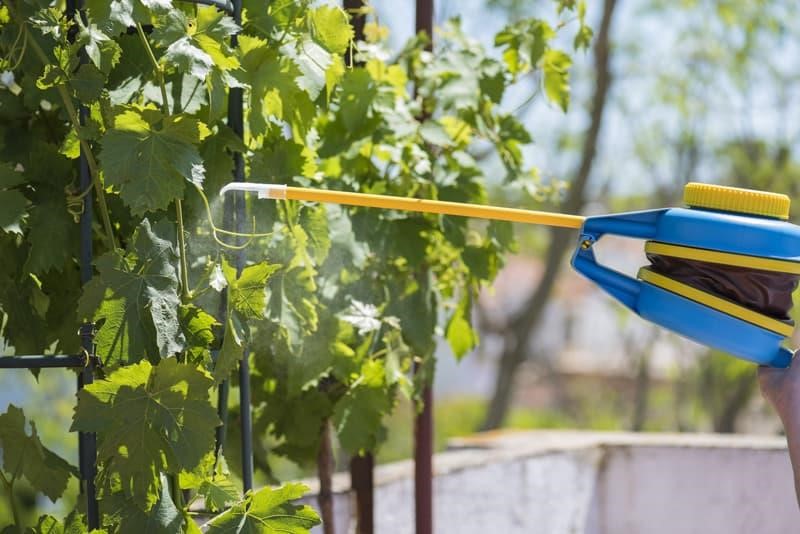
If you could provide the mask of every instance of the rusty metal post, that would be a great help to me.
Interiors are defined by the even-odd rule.
[[[415,445],[414,450],[415,472],[415,520],[416,534],[433,534],[433,404],[432,385],[428,385],[422,393],[423,410],[415,417]],[[428,49],[433,50],[433,44],[434,0],[416,0],[416,18],[415,29],[416,33],[425,32],[429,39]]]
[[[362,456],[358,455],[351,458],[350,465],[351,487],[355,493],[356,499],[356,509],[357,525],[356,534],[374,534],[374,457],[370,452]]]
[[[423,409],[415,418],[415,442],[414,451],[415,473],[415,534],[433,534],[433,404],[432,385],[428,385],[422,393]],[[416,33],[425,32],[429,38],[428,49],[433,50],[434,0],[416,0]]]

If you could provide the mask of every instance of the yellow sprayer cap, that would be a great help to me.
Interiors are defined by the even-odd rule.
[[[789,215],[790,198],[786,195],[754,190],[692,182],[686,185],[684,191],[684,203],[691,207],[712,209],[716,210],[763,216],[787,220]]]

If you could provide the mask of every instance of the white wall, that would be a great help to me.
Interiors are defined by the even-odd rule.
[[[501,433],[465,439],[455,443],[459,448],[435,457],[435,531],[442,534],[529,533],[558,534],[669,534],[697,533],[710,534],[778,534],[800,532],[800,514],[795,500],[790,464],[783,439],[743,436],[560,432]],[[375,516],[377,534],[413,534],[413,469],[409,461],[378,468],[376,473]],[[337,534],[353,532],[349,516],[353,507],[351,496],[346,493],[347,476],[338,476],[334,485],[336,490]]]

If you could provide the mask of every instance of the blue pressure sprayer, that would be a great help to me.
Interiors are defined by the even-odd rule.
[[[787,222],[790,202],[787,196],[766,192],[696,183],[688,183],[683,194],[687,208],[668,208],[585,218],[572,215],[460,203],[244,182],[227,184],[220,192],[247,191],[258,193],[259,198],[330,202],[347,205],[454,215],[574,228],[580,230],[576,250],[572,258],[572,266],[641,317],[700,343],[762,365],[787,367],[794,353],[783,345],[792,334],[794,325],[789,316],[792,295],[800,278],[800,227]],[[593,250],[596,242],[608,234],[645,240],[645,251],[652,264],[640,269],[635,278],[598,263]]]

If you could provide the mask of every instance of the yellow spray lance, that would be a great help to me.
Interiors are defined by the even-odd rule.
[[[265,184],[241,182],[232,182],[221,188],[220,195],[230,191],[245,191],[258,193],[258,198],[280,200],[295,200],[397,210],[469,217],[485,219],[554,226],[577,229],[581,227],[585,218],[580,216],[538,211],[443,201],[360,193],[336,191],[271,184]]]
[[[789,318],[793,292],[800,279],[800,227],[788,223],[789,201],[787,196],[765,192],[695,183],[686,185],[684,199],[689,208],[667,208],[586,218],[576,215],[372,194],[335,191],[271,184],[235,182],[222,187],[220,194],[232,191],[252,192],[265,199],[306,201],[480,218],[579,229],[580,234],[572,261],[574,268],[642,317],[701,343],[760,364],[785,368],[791,360],[792,352],[782,344],[793,333],[793,323]],[[592,246],[606,233],[648,240],[644,248],[652,265],[641,268],[636,279],[597,263]]]

